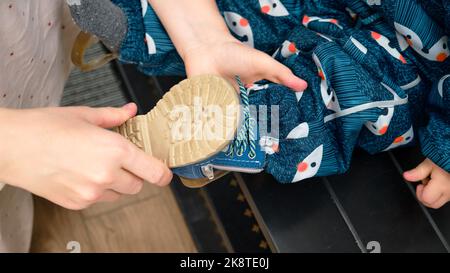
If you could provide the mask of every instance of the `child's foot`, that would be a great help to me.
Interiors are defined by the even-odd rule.
[[[173,87],[157,104],[155,108],[148,114],[143,116],[138,116],[128,121],[116,130],[148,153],[164,161],[181,180],[185,186],[193,188],[203,187],[207,184],[216,180],[230,171],[235,171],[247,173],[257,173],[263,171],[265,166],[267,149],[276,149],[276,140],[259,135],[256,119],[249,111],[248,93],[238,78],[241,100],[230,83],[221,77],[206,75],[189,78]]]
[[[209,75],[202,75],[185,80],[174,86],[157,104],[148,114],[134,117],[121,126],[114,130],[120,133],[149,154],[163,161],[171,168],[179,168],[194,164],[207,159],[215,155],[225,148],[234,139],[237,129],[240,115],[239,106],[239,98],[231,84],[222,78]],[[194,175],[188,172],[187,176]]]
[[[118,55],[121,45],[127,34],[127,19],[122,9],[113,4],[110,0],[67,0],[73,19],[82,31],[78,36],[72,50],[72,63],[82,71],[89,71],[94,70],[115,59]],[[84,56],[87,49],[99,40],[112,52],[95,59],[89,61],[85,61]]]

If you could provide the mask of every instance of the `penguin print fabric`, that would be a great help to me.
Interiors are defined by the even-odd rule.
[[[251,0],[247,1],[227,0],[217,0],[217,4],[231,33],[246,45],[266,52],[291,69],[295,74],[309,82],[309,87],[305,92],[297,94],[284,86],[264,81],[257,83],[249,88],[250,103],[254,105],[279,105],[279,139],[272,140],[278,147],[267,151],[266,171],[270,173],[279,181],[285,183],[297,182],[312,177],[342,173],[349,169],[354,148],[361,148],[372,154],[410,145],[420,144],[424,155],[446,170],[450,172],[450,54],[448,40],[450,28],[450,1],[432,0]],[[112,0],[126,11],[129,17],[129,40],[142,41],[143,44],[123,45],[121,61],[136,63],[143,72],[152,75],[184,75],[184,66],[162,25],[146,0]],[[142,13],[130,12],[130,5],[141,7]]]

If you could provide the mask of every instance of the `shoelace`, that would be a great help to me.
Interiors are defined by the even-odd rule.
[[[249,148],[248,157],[253,160],[256,156],[256,134],[255,136],[256,120],[250,115],[249,104],[248,91],[243,84],[239,76],[235,76],[236,80],[239,86],[239,90],[242,103],[242,110],[243,118],[241,126],[239,131],[236,137],[233,141],[228,147],[226,155],[231,157],[235,154],[238,156],[242,156],[249,144]]]

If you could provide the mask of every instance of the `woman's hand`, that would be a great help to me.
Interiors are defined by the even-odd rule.
[[[304,91],[307,87],[307,82],[295,76],[289,68],[278,62],[268,55],[258,50],[245,46],[231,35],[217,7],[215,0],[148,0],[163,24],[185,64],[188,77],[201,74],[216,74],[228,79],[233,83],[236,75],[240,76],[244,83],[249,84],[264,79],[287,86],[295,91]]]
[[[414,182],[423,182],[417,186],[416,191],[417,199],[422,202],[425,206],[436,209],[441,207],[450,201],[450,174],[431,161],[430,159],[427,159],[413,169],[404,173],[404,177],[407,181]]]
[[[172,176],[170,170],[160,161],[147,155],[120,135],[111,131],[103,129],[118,126],[136,114],[136,107],[133,103],[120,108],[93,108],[83,107],[49,108],[22,110],[14,110],[0,109],[0,133],[1,137],[0,148],[0,181],[22,188],[62,206],[71,209],[83,209],[98,201],[112,201],[118,199],[121,194],[136,194],[141,190],[144,180],[160,186],[168,184]]]

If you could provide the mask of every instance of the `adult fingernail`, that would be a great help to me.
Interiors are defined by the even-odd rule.
[[[127,103],[129,104],[124,104],[126,105],[122,106],[122,109],[129,110],[130,110],[134,109],[135,105],[134,103]]]
[[[123,106],[122,105],[122,109],[126,111],[128,115],[132,115],[132,116],[136,115],[137,111],[137,107],[135,103],[129,103],[127,104]]]
[[[171,171],[167,169],[168,170],[165,170],[161,178],[158,182],[157,184],[161,186],[165,186],[169,184],[171,181],[173,177],[173,175]]]

